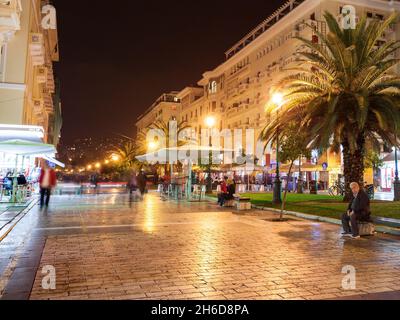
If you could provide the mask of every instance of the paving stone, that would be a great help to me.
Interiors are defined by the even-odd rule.
[[[41,215],[35,208],[21,221],[13,232],[0,246],[0,270],[6,270],[15,257],[16,264],[11,274],[0,278],[0,283],[9,283],[6,298],[21,291],[17,281],[31,282],[30,300],[101,299],[134,300],[150,299],[215,300],[225,299],[272,300],[311,300],[362,297],[369,294],[379,294],[394,293],[400,289],[400,238],[379,235],[374,238],[357,241],[342,238],[338,227],[333,225],[297,220],[286,223],[274,223],[263,220],[273,215],[265,211],[248,216],[236,215],[228,209],[221,209],[211,203],[162,202],[156,195],[149,194],[144,201],[130,205],[125,196],[115,196],[107,195],[75,197],[53,197],[53,208],[47,216]],[[349,291],[342,289],[342,268],[348,264],[356,267],[357,290]],[[41,269],[48,264],[56,268],[57,288],[53,291],[43,290]],[[28,238],[24,235],[27,229],[32,231]],[[41,229],[31,230],[33,225]]]

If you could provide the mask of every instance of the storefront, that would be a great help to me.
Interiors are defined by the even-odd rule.
[[[393,153],[386,156],[383,160],[383,165],[380,170],[380,181],[379,181],[382,193],[383,192],[391,192],[393,189],[393,184],[395,177],[395,156],[394,151]]]
[[[34,193],[36,184],[40,171],[39,167],[40,163],[39,158],[62,166],[62,164],[55,160],[56,148],[52,145],[43,143],[44,133],[43,127],[14,125],[0,125],[0,202],[23,203]]]

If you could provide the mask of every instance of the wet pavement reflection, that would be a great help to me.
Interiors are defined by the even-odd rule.
[[[245,215],[226,209],[221,209],[211,202],[191,202],[163,201],[155,194],[146,195],[144,201],[132,201],[127,194],[101,194],[76,196],[53,196],[50,210],[41,212],[36,205],[0,244],[0,298],[5,299],[331,299],[382,292],[396,292],[400,290],[400,238],[381,236],[354,241],[342,239],[340,227],[295,219],[284,223],[277,223],[266,221],[273,213],[253,211]],[[342,268],[347,265],[353,265],[357,271],[357,285],[355,290],[343,290],[342,285]],[[56,289],[43,289],[43,278],[42,269],[47,266],[55,267]]]

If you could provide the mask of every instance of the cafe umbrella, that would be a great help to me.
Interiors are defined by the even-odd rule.
[[[232,149],[225,149],[221,147],[205,146],[201,146],[192,144],[188,144],[180,147],[165,148],[143,155],[135,157],[142,162],[155,163],[160,162],[164,159],[172,159],[178,161],[185,161],[188,166],[188,179],[186,185],[186,194],[189,201],[192,199],[192,172],[193,164],[199,160],[204,160],[209,158],[209,153],[211,152],[215,155],[225,155],[231,158],[233,154],[234,150]],[[167,154],[172,155],[174,156],[167,157]]]
[[[12,154],[16,156],[15,173],[13,179],[13,185],[12,194],[10,202],[12,203],[16,203],[16,196],[17,192],[18,178],[16,174],[18,170],[18,157],[21,156],[24,158],[28,156],[49,155],[55,154],[56,152],[55,146],[34,141],[15,139],[11,139],[9,140],[0,141],[0,153]]]

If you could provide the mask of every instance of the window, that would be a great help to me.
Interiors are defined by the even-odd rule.
[[[314,12],[312,15],[311,13],[310,19],[314,21],[316,20],[316,16]]]
[[[216,81],[212,81],[209,86],[209,89],[210,93],[217,93],[218,89],[218,85]]]

